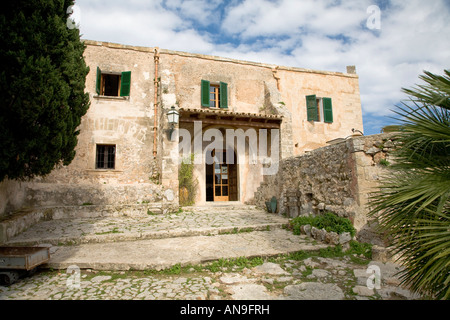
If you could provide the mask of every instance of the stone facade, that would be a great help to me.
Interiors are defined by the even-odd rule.
[[[182,115],[195,114],[200,121],[206,108],[201,105],[201,80],[227,84],[227,108],[219,110],[222,114],[209,115],[211,122],[202,126],[201,133],[210,128],[222,130],[229,128],[246,130],[257,127],[252,120],[258,119],[261,128],[279,125],[279,153],[284,173],[287,167],[298,165],[296,156],[326,145],[327,141],[350,136],[352,128],[363,130],[358,78],[354,71],[345,73],[321,71],[281,66],[160,49],[156,47],[139,47],[86,40],[85,60],[90,69],[85,84],[91,103],[88,113],[82,118],[75,158],[69,166],[57,168],[48,176],[20,183],[6,181],[0,184],[0,197],[5,200],[0,208],[2,214],[25,207],[81,206],[85,204],[98,206],[147,204],[160,207],[162,213],[178,208],[179,135],[177,129],[186,129],[194,135],[192,124],[184,121],[177,125],[172,140],[168,135],[169,129],[167,113],[173,105]],[[310,193],[308,185],[318,183],[326,170],[348,166],[351,159],[346,155],[347,151],[333,147],[334,154],[320,159],[324,170],[302,169],[309,180],[302,181],[306,189],[299,195],[289,187],[292,183],[279,188],[285,198],[281,203],[288,208],[296,208],[290,204],[299,200],[298,212],[308,212],[320,205],[333,206],[353,205],[355,191],[352,174],[330,176],[331,181],[346,181],[343,187],[336,187],[339,192],[328,198],[319,197],[307,202]],[[254,193],[263,181],[263,162],[239,164],[237,171],[237,195],[235,201],[242,203],[255,202]],[[98,93],[99,71],[103,74],[117,75],[123,72],[131,72],[130,93],[124,96],[110,96]],[[324,97],[332,100],[333,121],[324,122],[324,110],[320,109],[317,121],[308,120],[306,95],[316,95],[318,103]],[[114,168],[97,168],[98,145],[114,146]],[[195,165],[195,178],[200,182],[196,204],[205,203],[205,165]],[[221,122],[224,115],[238,120],[238,124]],[[249,157],[251,153],[247,150],[236,157]],[[314,161],[315,151],[304,155]]]

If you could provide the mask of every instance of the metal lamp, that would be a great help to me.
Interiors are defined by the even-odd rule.
[[[174,130],[175,125],[178,124],[179,120],[179,113],[175,110],[175,106],[172,106],[168,113],[167,112],[168,122],[170,126],[169,136],[169,140],[173,139],[172,138],[172,134]]]

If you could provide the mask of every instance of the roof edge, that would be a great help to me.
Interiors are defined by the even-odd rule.
[[[359,78],[358,74],[354,74],[332,71],[324,71],[304,68],[284,66],[236,59],[217,56],[194,53],[164,49],[160,49],[159,47],[150,47],[127,45],[109,42],[92,40],[84,39],[80,39],[84,44],[92,46],[100,46],[109,48],[130,50],[154,53],[156,48],[160,54],[165,54],[202,59],[233,63],[238,64],[255,66],[280,71],[288,71],[320,74],[353,78]]]

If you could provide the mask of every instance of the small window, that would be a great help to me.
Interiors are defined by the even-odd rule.
[[[129,96],[130,92],[131,72],[129,71],[119,73],[109,72],[103,72],[98,66],[97,68],[96,91],[99,96],[105,96],[116,97],[120,96],[122,97]]]
[[[210,85],[210,107],[213,108],[219,107],[220,103],[220,94],[219,85]]]
[[[120,75],[112,74],[102,74],[102,82],[103,84],[102,88],[103,94],[101,95],[108,96],[119,96],[120,92],[119,91],[121,77]]]
[[[332,123],[333,121],[332,102],[331,98],[321,98],[314,95],[306,96],[307,114],[307,120],[310,121],[319,122]]]
[[[96,169],[115,169],[115,154],[116,146],[114,145],[97,145],[96,154]]]
[[[222,82],[215,84],[208,82],[210,81],[203,80],[201,82],[201,103],[202,107],[217,108],[228,108],[228,87],[227,83]]]
[[[316,121],[323,121],[323,102],[322,98],[316,98],[316,107],[317,111],[316,111],[318,115],[318,120]]]

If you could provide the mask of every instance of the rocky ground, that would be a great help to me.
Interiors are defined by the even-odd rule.
[[[42,270],[33,276],[25,278],[8,287],[0,287],[0,299],[5,300],[138,300],[406,300],[422,298],[399,286],[400,282],[396,274],[401,268],[393,263],[383,263],[369,260],[357,255],[351,255],[328,257],[327,251],[293,254],[271,258],[233,259],[215,261],[208,264],[182,267],[178,265],[166,270],[124,271],[68,270]],[[372,270],[379,270],[378,274],[374,274]],[[374,278],[379,275],[380,282]]]
[[[290,300],[364,300],[423,299],[400,286],[397,274],[400,267],[394,264],[371,261],[371,256],[364,245],[354,247],[344,253],[333,245],[319,241],[306,235],[295,235],[287,228],[290,219],[250,206],[226,206],[190,207],[173,214],[155,215],[150,212],[143,212],[141,216],[87,217],[81,212],[80,217],[42,221],[9,241],[7,245],[48,246],[51,256],[50,261],[33,276],[24,278],[8,287],[0,286],[0,300],[73,300],[129,300],[133,299],[154,300]]]

